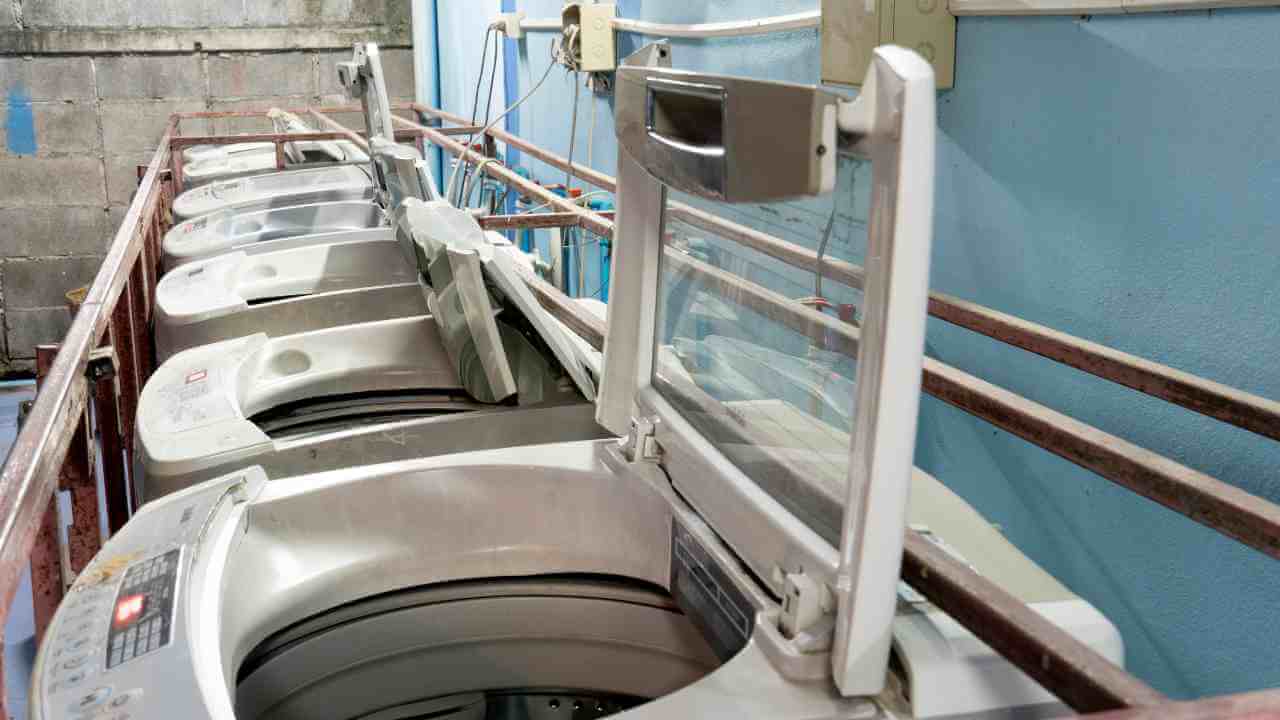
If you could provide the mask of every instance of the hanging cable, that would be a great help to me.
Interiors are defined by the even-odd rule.
[[[461,199],[462,203],[461,207],[469,207],[475,184],[483,184],[482,176],[484,168],[490,164],[501,163],[497,158],[486,158],[475,167],[474,172],[466,182],[463,188]]]
[[[594,129],[596,121],[596,102],[594,82],[589,79],[589,87],[592,91],[589,95],[589,121],[587,143],[587,167],[594,169],[593,161]]]
[[[480,89],[483,84],[485,70],[488,58],[490,46],[489,40],[493,34],[494,30],[492,24],[486,31],[482,47],[482,60],[477,79],[473,100],[473,107],[470,120],[470,125],[475,126],[478,115]],[[493,74],[491,74],[490,91],[486,106],[486,121],[487,123],[488,106],[492,98],[492,76],[496,74],[497,54],[495,50],[493,64]],[[473,132],[466,137],[465,146],[470,149],[474,135]],[[464,167],[463,178],[464,184],[470,167]],[[451,195],[446,195],[450,202],[454,201]]]
[[[479,134],[483,136],[494,126],[512,112],[517,109],[543,85],[556,63],[555,54],[556,49],[553,45],[553,56],[542,76],[534,86],[524,95],[484,127]],[[466,164],[465,153],[459,157],[459,162],[451,173],[449,182],[446,187],[445,198],[451,198],[456,190],[461,167]],[[463,149],[469,150],[469,147]]]
[[[571,128],[567,161],[567,166],[565,172],[565,189],[567,195],[571,187],[573,159],[576,136],[576,124],[580,85],[578,72],[575,70],[573,74],[574,95],[571,113]]]

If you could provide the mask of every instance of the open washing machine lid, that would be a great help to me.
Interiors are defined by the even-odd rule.
[[[674,486],[776,595],[792,600],[781,621],[787,635],[830,631],[830,672],[844,695],[873,695],[884,689],[898,582],[921,377],[933,193],[934,87],[930,66],[908,50],[878,48],[860,96],[851,103],[818,88],[639,66],[619,67],[615,84],[619,199],[598,420],[609,430],[627,437],[634,457],[659,457]],[[750,225],[813,216],[805,241],[866,268],[866,283],[852,300],[861,315],[860,326],[843,322],[802,301],[816,293],[813,273],[781,277],[729,232],[689,223],[701,213],[723,216]],[[815,446],[815,425],[840,438],[828,447]],[[872,187],[870,194],[851,191],[850,183]],[[837,243],[826,243],[838,219]],[[834,388],[843,402],[828,402]]]
[[[521,355],[512,340],[523,336],[546,348],[587,400],[595,400],[595,385],[583,353],[531,294],[508,249],[495,247],[492,234],[485,233],[471,214],[442,200],[424,202],[416,198],[405,199],[397,214],[398,235],[407,256],[414,258],[432,316],[438,325],[446,349],[468,393],[481,402],[506,402],[515,398],[520,389]]]

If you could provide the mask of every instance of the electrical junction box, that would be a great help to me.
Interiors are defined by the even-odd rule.
[[[866,75],[874,48],[880,45],[893,44],[914,50],[933,65],[938,89],[952,88],[954,80],[956,22],[947,5],[947,0],[822,0],[821,17],[821,75],[823,82],[858,86]]]
[[[579,52],[579,69],[588,72],[612,72],[616,66],[615,35],[613,24],[616,14],[616,5],[612,3],[571,3],[562,10],[562,21],[567,32],[570,25],[576,24],[579,28],[578,44]]]

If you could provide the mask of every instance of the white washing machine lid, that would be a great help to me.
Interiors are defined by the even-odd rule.
[[[178,353],[161,365],[143,389],[138,405],[137,434],[147,476],[182,476],[241,458],[251,458],[272,448],[272,439],[251,419],[261,411],[311,399],[379,393],[438,394],[442,400],[461,394],[462,388],[430,316],[417,316],[329,328],[273,338],[260,334],[197,347]]]
[[[405,199],[397,214],[397,237],[416,262],[432,314],[446,348],[469,394],[480,402],[503,402],[517,395],[520,370],[517,354],[502,334],[511,330],[531,333],[543,343],[586,399],[595,400],[595,385],[582,352],[531,294],[510,253],[495,246],[495,238],[504,243],[500,236],[485,233],[471,214],[442,200],[425,202],[416,198]]]
[[[391,229],[386,227],[382,207],[368,200],[353,200],[340,202],[307,203],[245,212],[224,210],[177,223],[166,233],[162,242],[162,260],[167,269],[240,248],[247,252],[265,251],[311,244],[336,242],[339,238],[332,233],[346,233],[342,239],[372,239],[391,236]]]
[[[250,254],[241,249],[190,263],[167,274],[160,280],[156,292],[157,325],[195,323],[246,309],[252,303],[271,298],[280,298],[378,285],[413,281],[416,275],[403,260],[400,249],[389,232],[357,233],[353,240],[348,233],[337,233],[335,242],[319,243]],[[362,236],[372,234],[372,240]]]
[[[172,209],[175,217],[182,219],[192,218],[225,209],[256,209],[287,204],[369,198],[373,195],[373,181],[369,169],[356,165],[338,165],[322,167],[290,170],[229,180],[217,181],[183,192],[174,199]]]
[[[919,401],[931,235],[935,88],[930,66],[909,50],[877,48],[861,93],[852,103],[815,87],[631,65],[619,66],[615,84],[619,206],[613,246],[604,364],[597,418],[609,431],[626,436],[633,457],[660,462],[674,485],[772,591],[791,601],[780,622],[789,634],[833,625],[830,670],[845,695],[874,695],[883,689],[890,649]],[[869,165],[872,191],[866,204],[865,282],[856,299],[862,322],[857,327],[795,301],[814,274],[801,272],[799,291],[774,269],[731,233],[681,225],[689,214],[718,215],[751,225],[809,215],[822,217],[829,232],[838,215],[863,212],[832,192],[849,184],[837,171],[841,162],[856,171]],[[820,247],[823,222],[805,239]],[[806,226],[783,221],[792,237]]]

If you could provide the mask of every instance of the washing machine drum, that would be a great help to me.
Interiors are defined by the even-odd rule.
[[[407,720],[421,718],[457,720],[559,718],[565,720],[604,717],[691,684],[720,664],[697,630],[662,590],[631,581],[578,576],[461,582],[386,594],[345,605],[287,628],[259,644],[240,665],[236,695],[236,720]]]

